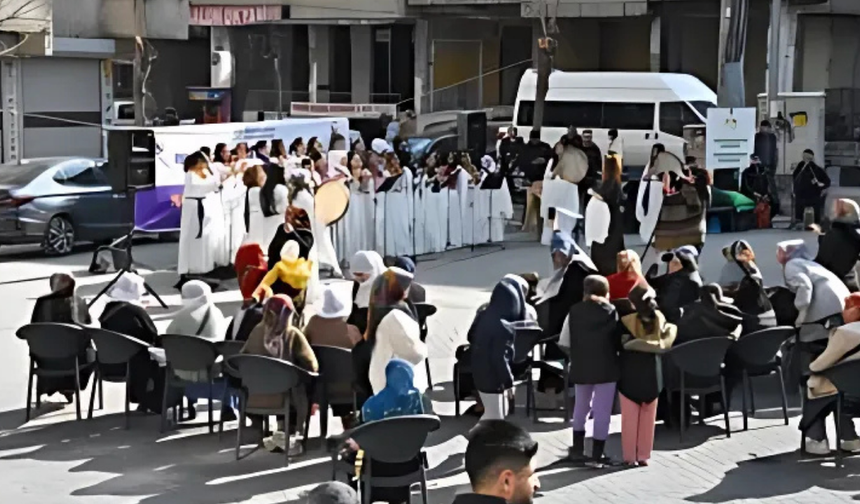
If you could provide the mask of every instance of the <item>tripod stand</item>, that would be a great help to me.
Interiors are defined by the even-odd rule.
[[[475,186],[475,198],[473,198],[472,211],[472,238],[471,251],[474,251],[476,247],[489,246],[496,247],[500,247],[500,250],[506,250],[504,243],[497,243],[493,242],[493,190],[500,190],[505,179],[501,174],[489,174],[479,188]],[[486,243],[475,244],[475,231],[476,225],[474,216],[475,212],[475,205],[479,200],[482,189],[489,191],[489,214],[487,218],[488,222],[488,239]]]
[[[114,277],[88,304],[88,308],[92,306],[99,298],[108,292],[125,273],[136,273],[133,266],[132,250],[133,246],[133,239],[135,231],[134,214],[136,188],[130,188],[126,191],[126,195],[131,201],[130,205],[132,216],[130,222],[130,229],[127,234],[106,246],[98,247],[93,256],[92,264],[96,265],[98,254],[106,249],[111,252],[114,264],[118,271]],[[144,287],[147,292],[154,297],[165,310],[168,306],[148,283],[144,281]],[[123,244],[122,249],[119,244]]]

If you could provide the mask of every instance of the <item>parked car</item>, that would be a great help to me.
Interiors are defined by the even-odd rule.
[[[66,157],[33,159],[16,164],[0,164],[0,245],[19,244],[40,244],[47,255],[63,255],[71,253],[77,241],[103,242],[120,237],[127,233],[133,216],[133,201],[125,195],[112,193],[104,171],[106,161],[99,159]]]

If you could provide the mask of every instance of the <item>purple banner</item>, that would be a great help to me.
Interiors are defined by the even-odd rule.
[[[178,185],[176,186],[159,186],[137,192],[135,200],[135,228],[145,232],[167,232],[178,231],[180,227],[181,209],[181,202],[184,186]]]

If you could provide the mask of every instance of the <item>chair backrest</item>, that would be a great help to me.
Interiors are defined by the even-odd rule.
[[[228,341],[216,342],[216,347],[221,356],[226,360],[233,356],[240,354],[245,345],[245,341],[235,341],[232,340]]]
[[[513,363],[518,364],[522,363],[527,360],[533,349],[543,337],[543,330],[538,327],[528,328],[517,329],[515,333],[514,344],[514,354]]]
[[[860,395],[860,365],[860,360],[844,361],[820,373],[830,380],[839,392],[845,394],[852,396]]]
[[[23,326],[15,332],[18,337],[27,341],[29,348],[30,355],[35,358],[50,359],[62,359],[73,358],[86,348],[90,341],[87,333],[80,327],[75,325],[59,323],[34,323]]]
[[[438,417],[431,415],[408,415],[388,418],[363,424],[351,431],[350,436],[365,452],[367,457],[383,463],[400,463],[412,460],[420,453],[430,433],[440,427],[441,423]]]
[[[350,350],[338,347],[323,345],[313,345],[312,348],[318,362],[320,371],[320,378],[319,382],[326,384],[350,384],[354,378],[352,354]]]
[[[413,303],[417,311],[418,319],[419,323],[423,325],[426,321],[427,318],[436,314],[438,310],[436,306],[432,304],[426,303]]]
[[[782,344],[794,335],[796,331],[794,327],[783,326],[764,329],[743,336],[731,346],[729,352],[735,357],[745,364],[752,366],[758,366],[768,364],[774,359]]]
[[[283,394],[291,390],[308,378],[317,374],[307,372],[291,363],[283,360],[272,357],[246,354],[232,356],[228,361],[228,365],[237,371],[239,377],[250,395]]]
[[[207,371],[213,366],[219,355],[216,343],[205,338],[198,336],[175,334],[162,335],[161,344],[164,349],[167,362],[174,371]]]
[[[148,349],[150,345],[136,338],[120,333],[99,328],[85,328],[96,347],[96,351],[97,361],[102,364],[112,365],[115,364],[125,364],[140,351]]]
[[[689,375],[701,377],[714,377],[719,376],[726,353],[735,340],[727,336],[725,337],[718,337],[698,339],[675,346],[664,355],[681,371]]]

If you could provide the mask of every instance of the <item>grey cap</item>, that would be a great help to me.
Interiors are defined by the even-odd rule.
[[[306,501],[307,504],[359,504],[358,494],[352,487],[342,482],[334,481],[320,484],[308,493]]]

